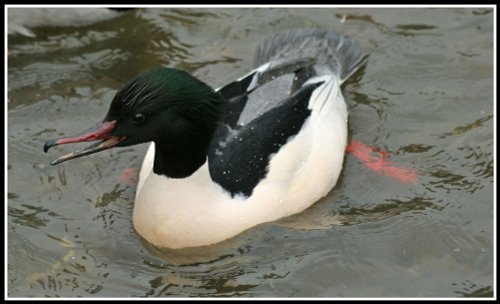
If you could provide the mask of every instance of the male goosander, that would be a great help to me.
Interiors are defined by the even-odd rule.
[[[359,68],[366,58],[357,42],[332,30],[310,29],[299,29],[278,33],[264,41],[257,47],[254,59],[255,70],[217,90],[185,72],[170,68],[161,68],[145,72],[125,84],[117,93],[105,118],[96,126],[77,135],[46,141],[44,148],[45,153],[52,146],[69,143],[101,140],[94,145],[53,160],[52,165],[114,147],[121,147],[151,142],[140,172],[132,220],[136,231],[149,242],[159,247],[176,248],[204,246],[228,239],[260,223],[272,221],[303,211],[328,193],[336,183],[342,168],[347,139],[347,111],[340,85]]]

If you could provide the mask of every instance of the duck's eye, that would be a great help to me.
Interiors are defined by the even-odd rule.
[[[145,120],[145,115],[141,113],[137,113],[137,115],[136,113],[133,119],[134,124],[138,124],[136,125],[142,124]]]

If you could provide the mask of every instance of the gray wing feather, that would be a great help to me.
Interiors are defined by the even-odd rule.
[[[363,64],[368,55],[363,55],[359,43],[351,37],[339,34],[333,30],[327,30],[311,28],[289,30],[278,33],[265,40],[257,46],[254,58],[254,65],[259,66],[266,62],[270,61],[285,62],[291,60],[298,60],[302,58],[316,58],[316,63],[315,68],[318,75],[329,73],[339,75],[342,82],[350,76]]]

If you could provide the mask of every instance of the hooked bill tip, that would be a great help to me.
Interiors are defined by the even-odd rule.
[[[45,153],[49,150],[52,146],[57,145],[56,140],[50,140],[48,141],[47,141],[44,145],[43,149]]]

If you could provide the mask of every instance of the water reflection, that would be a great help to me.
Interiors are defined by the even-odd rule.
[[[78,57],[67,58],[67,63],[49,63],[37,62],[28,65],[19,70],[14,70],[9,72],[9,90],[20,89],[24,87],[37,87],[46,89],[60,82],[65,82],[69,80],[95,80],[95,70],[109,69],[113,65],[120,61],[126,60],[129,56],[119,49],[107,49],[97,52],[84,54]]]

